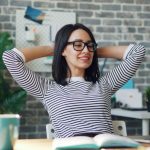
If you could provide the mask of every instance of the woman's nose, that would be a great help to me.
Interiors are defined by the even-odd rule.
[[[82,52],[89,52],[87,45],[85,45],[84,50],[83,48]]]

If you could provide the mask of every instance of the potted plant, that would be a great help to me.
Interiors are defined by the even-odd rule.
[[[147,109],[150,113],[150,86],[146,88],[145,91],[146,101]]]
[[[10,87],[8,83],[7,83],[3,77],[2,73],[0,73],[0,96],[1,94],[0,99],[0,114],[7,114],[12,113],[16,114],[20,113],[23,108],[24,108],[26,101],[27,94],[26,93],[23,89],[19,88],[15,89],[15,90]]]
[[[9,33],[7,32],[0,32],[0,69],[5,69],[5,66],[2,60],[2,55],[5,50],[10,49],[14,47],[14,43],[12,39],[9,37],[11,37]]]
[[[3,72],[5,68],[5,64],[4,66],[2,59],[2,55],[4,51],[10,49],[14,47],[14,43],[12,39],[9,37],[11,37],[9,33],[7,32],[1,32],[0,35],[0,114],[16,113],[20,113],[20,112],[23,108],[25,105],[27,94],[22,88],[17,88],[15,89],[10,87],[9,83],[5,80],[3,76]]]

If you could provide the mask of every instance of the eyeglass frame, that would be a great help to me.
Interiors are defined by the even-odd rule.
[[[90,41],[90,42],[76,41],[71,41],[67,42],[67,45],[72,44],[75,51],[83,51],[85,47],[86,46],[89,52],[95,52],[97,48],[97,43],[93,42]],[[74,48],[75,42],[80,42],[84,44],[83,48],[80,50],[78,50]],[[88,44],[91,43],[93,44],[93,50],[90,50]]]

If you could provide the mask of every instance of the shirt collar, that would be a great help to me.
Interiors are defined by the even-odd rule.
[[[85,82],[85,79],[82,77],[70,77],[72,78],[67,78],[67,81],[71,81],[75,82],[76,81]]]

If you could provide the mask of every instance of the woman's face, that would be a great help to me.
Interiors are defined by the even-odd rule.
[[[92,50],[91,45],[93,44],[89,35],[87,32],[81,29],[78,29],[73,32],[72,33],[68,41],[68,42],[72,42],[67,45],[62,54],[65,58],[68,65],[71,71],[72,76],[84,76],[85,71],[92,63],[94,52],[89,51],[91,48]],[[88,48],[87,45],[84,48],[84,42],[88,44]],[[77,42],[73,43],[71,43],[75,41]],[[81,50],[80,52],[76,50]]]

